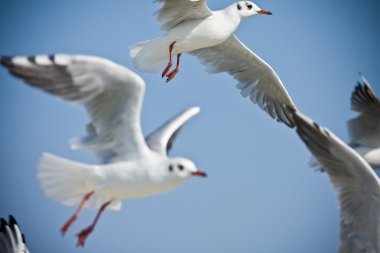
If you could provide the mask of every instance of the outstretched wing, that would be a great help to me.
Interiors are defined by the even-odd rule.
[[[0,218],[0,252],[5,253],[29,253],[29,251],[27,247],[26,247],[24,235],[21,232],[16,221],[13,216],[9,215],[9,222],[8,224],[4,218]]]
[[[352,145],[359,145],[367,147],[376,148],[380,147],[380,102],[378,98],[370,85],[366,79],[362,76],[362,83],[359,82],[352,93],[351,100],[351,109],[360,113],[360,115],[348,121],[348,129]]]
[[[242,97],[249,97],[252,102],[257,104],[273,118],[284,123],[290,127],[294,127],[291,111],[295,109],[295,106],[283,85],[280,79],[271,67],[236,38],[233,34],[229,39],[218,45],[193,51],[189,53],[198,57],[207,67],[207,71],[211,73],[227,72],[233,76],[239,82],[236,87],[241,90]]]
[[[296,111],[294,118],[298,134],[311,152],[326,171],[337,194],[340,209],[341,227],[340,235],[341,243],[339,252],[377,252],[380,248],[379,238],[380,230],[380,182],[377,176],[369,165],[363,158],[326,128],[322,128],[317,124],[307,117]]]
[[[31,57],[1,57],[1,63],[9,69],[10,73],[22,79],[30,85],[56,96],[85,106],[92,120],[87,127],[88,135],[82,139],[73,142],[71,147],[89,149],[105,162],[112,160],[121,160],[130,157],[137,157],[148,150],[142,132],[140,124],[140,115],[145,86],[144,81],[136,74],[122,66],[106,59],[93,56],[75,55],[55,55],[51,56],[40,55]]]
[[[206,0],[157,0],[154,2],[158,2],[163,4],[161,8],[156,12],[157,18],[162,24],[161,29],[165,30],[169,30],[179,24],[187,20],[204,18],[211,15],[212,12],[207,6]]]
[[[162,126],[146,137],[146,142],[150,149],[159,153],[166,155],[170,150],[173,142],[175,138],[180,130],[188,120],[194,116],[199,113],[200,109],[199,107],[192,107],[182,112],[164,124]]]

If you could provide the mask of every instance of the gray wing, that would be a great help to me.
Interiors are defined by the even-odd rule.
[[[374,148],[380,147],[380,102],[378,98],[368,82],[362,75],[362,83],[358,82],[358,83],[353,92],[351,98],[351,109],[360,113],[360,115],[348,121],[348,129],[351,141],[351,145],[356,145]]]
[[[10,215],[8,224],[5,219],[1,218],[0,223],[0,252],[3,253],[29,253],[29,251],[27,247],[26,247],[24,235],[21,232],[16,221],[13,216]]]
[[[178,133],[185,123],[194,116],[199,113],[200,109],[199,107],[192,107],[182,112],[164,124],[148,136],[146,138],[146,142],[150,149],[156,152],[166,155],[170,150],[173,142]]]
[[[144,81],[137,75],[124,67],[106,59],[93,56],[75,55],[55,55],[51,56],[40,55],[32,57],[1,57],[1,63],[8,68],[11,74],[24,80],[27,84],[59,97],[85,106],[92,121],[87,126],[88,135],[82,139],[72,141],[72,148],[83,148],[93,151],[103,162],[125,159],[129,157],[137,157],[149,150],[145,143],[140,124],[140,115],[145,86]]]
[[[207,6],[206,0],[157,0],[154,2],[158,2],[163,4],[161,8],[156,12],[157,18],[162,24],[161,29],[165,30],[169,30],[181,23],[188,20],[204,18],[211,15],[212,12]]]
[[[207,71],[211,73],[227,72],[233,76],[239,82],[236,87],[241,90],[242,97],[249,97],[252,102],[257,104],[273,118],[284,123],[290,127],[294,127],[291,111],[295,109],[295,106],[279,78],[272,68],[264,61],[237,39],[233,34],[229,39],[218,45],[189,52],[198,57],[207,67]]]
[[[311,152],[326,171],[337,194],[340,211],[341,226],[340,229],[340,253],[353,252],[379,252],[380,248],[380,183],[375,173],[365,160],[347,145],[327,129],[321,127],[310,119],[296,111],[294,118],[298,134]]]

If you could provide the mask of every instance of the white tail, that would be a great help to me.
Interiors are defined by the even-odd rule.
[[[169,44],[165,38],[156,38],[158,39],[149,40],[138,43],[130,46],[130,50],[129,54],[135,67],[142,71],[149,72],[155,72],[159,71],[162,66],[167,63],[168,59],[169,51]]]
[[[79,205],[84,195],[92,191],[96,192],[91,197],[85,207],[96,209],[106,202],[110,200],[110,196],[101,195],[97,193],[101,183],[99,175],[99,167],[76,162],[53,155],[48,153],[44,153],[41,158],[38,168],[37,176],[46,196],[66,205],[72,206]],[[121,206],[121,201],[113,201],[108,209],[120,210]]]

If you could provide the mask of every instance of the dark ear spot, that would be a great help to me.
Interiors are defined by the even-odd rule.
[[[173,170],[173,166],[171,165],[169,165],[168,169],[171,173]]]
[[[237,9],[240,10],[241,10],[241,7],[239,3],[237,5]]]

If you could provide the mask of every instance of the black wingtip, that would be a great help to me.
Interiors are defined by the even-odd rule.
[[[8,224],[6,220],[3,218],[0,219],[0,224],[3,225],[4,224]]]
[[[36,57],[34,56],[30,56],[26,58],[28,59],[28,61],[34,64],[36,64]]]
[[[17,225],[18,225],[16,219],[13,217],[15,216],[9,215],[9,224],[10,226]]]
[[[351,104],[351,108],[353,111],[362,112],[367,109],[369,105],[374,104],[378,104],[379,100],[376,95],[372,88],[364,76],[361,75],[361,81],[358,81],[351,94],[350,102]]]
[[[51,54],[48,56],[50,60],[54,63],[55,63],[55,54]]]
[[[0,221],[0,232],[4,232],[5,231],[5,227],[8,225],[6,220],[3,218],[1,218]]]
[[[23,243],[26,244],[26,242],[25,235],[23,233],[21,234]]]
[[[2,65],[8,67],[10,67],[12,64],[12,57],[8,56],[2,56],[0,60],[1,64]]]

